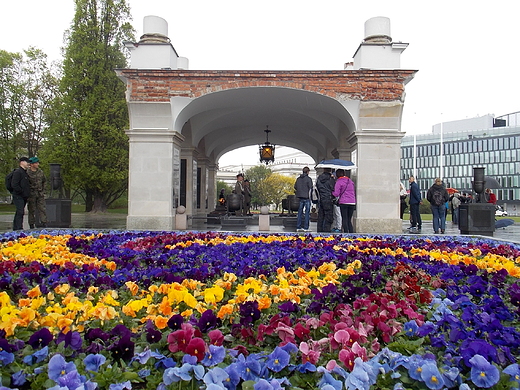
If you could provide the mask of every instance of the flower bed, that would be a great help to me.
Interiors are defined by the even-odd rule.
[[[0,357],[1,389],[209,389],[435,389],[512,388],[520,385],[520,369],[516,363],[520,353],[520,330],[518,326],[520,299],[519,269],[520,247],[484,239],[433,237],[414,239],[392,236],[311,236],[246,234],[146,232],[61,232],[45,235],[3,234],[0,249]]]

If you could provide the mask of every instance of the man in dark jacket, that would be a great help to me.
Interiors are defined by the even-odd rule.
[[[334,214],[332,199],[332,191],[334,190],[335,180],[332,175],[330,168],[324,168],[323,173],[319,175],[316,181],[316,187],[318,190],[320,199],[319,202],[318,209],[317,232],[331,232],[331,227],[333,222]]]
[[[411,225],[410,232],[420,232],[422,227],[422,220],[420,214],[420,204],[422,204],[422,199],[419,187],[415,180],[414,176],[410,176],[409,180],[410,186],[410,191],[409,200],[411,219]]]
[[[14,171],[11,183],[13,190],[12,194],[13,202],[16,208],[16,210],[13,222],[13,230],[23,230],[23,223],[24,209],[31,192],[28,174],[26,173],[29,166],[29,160],[26,156],[19,159],[19,167]]]
[[[310,206],[311,208],[310,194],[313,186],[312,179],[307,175],[310,171],[310,167],[304,167],[303,172],[297,179],[294,186],[295,192],[295,196],[300,199],[299,206],[297,218],[297,231],[309,231],[310,217]]]
[[[434,233],[437,234],[439,233],[444,234],[445,230],[446,212],[446,203],[449,199],[449,195],[440,178],[436,178],[434,184],[430,188],[427,193],[427,199],[430,203],[432,211],[433,217],[433,225]]]

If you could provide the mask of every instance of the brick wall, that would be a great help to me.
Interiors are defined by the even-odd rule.
[[[247,87],[279,87],[299,89],[317,93],[336,99],[348,99],[366,101],[389,101],[402,100],[405,89],[405,84],[413,78],[417,71],[411,70],[360,70],[338,71],[206,71],[122,69],[121,69],[120,74],[128,80],[129,97],[130,101],[169,101],[170,97],[180,96],[194,98],[218,91],[229,89]]]

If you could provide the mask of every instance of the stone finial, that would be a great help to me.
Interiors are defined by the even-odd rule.
[[[392,41],[390,29],[390,19],[386,17],[373,17],[375,18],[368,19],[365,23],[365,34],[364,43],[372,43],[376,44],[387,43],[391,43]]]
[[[139,44],[148,43],[170,43],[170,39],[168,37],[168,25],[166,21],[162,18],[155,16],[144,16],[143,30],[143,34],[140,38]]]

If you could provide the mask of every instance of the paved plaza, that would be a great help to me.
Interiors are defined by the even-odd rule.
[[[126,214],[106,214],[73,213],[71,217],[71,229],[126,230]],[[226,228],[219,224],[208,224],[202,219],[193,220],[191,225],[190,230],[201,231],[244,231],[259,232],[258,223],[255,224],[256,219],[252,218],[246,226],[240,229],[234,228]],[[520,222],[513,225],[495,230],[493,237],[486,237],[503,241],[512,242],[520,244]],[[421,233],[410,234],[408,230],[409,222],[405,220],[403,223],[403,234],[414,236],[422,236],[433,235],[433,228],[432,221],[424,221],[422,227]],[[278,233],[295,233],[296,229],[291,227],[285,227],[276,220],[276,216],[272,216],[272,221],[269,232]],[[13,215],[9,214],[0,215],[0,232],[11,231]],[[451,221],[447,221],[445,233],[443,236],[457,236],[461,235],[457,225],[453,225]],[[317,231],[315,222],[310,223],[310,228],[315,234]]]

